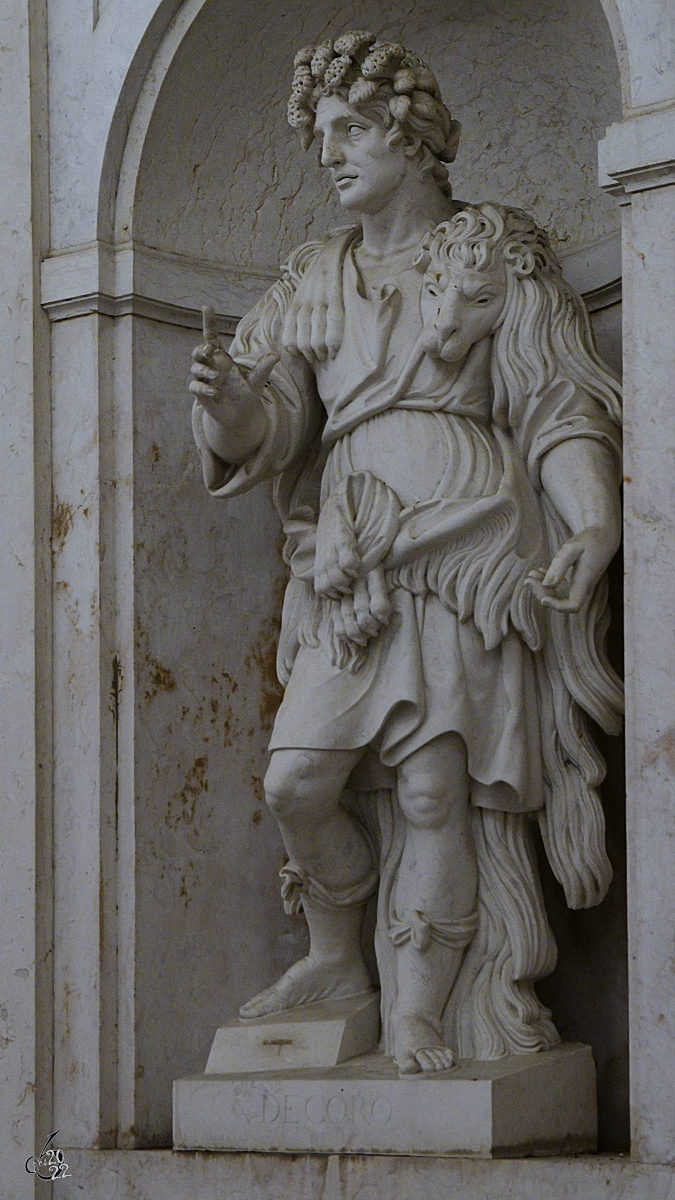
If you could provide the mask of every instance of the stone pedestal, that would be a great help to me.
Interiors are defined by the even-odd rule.
[[[252,1020],[231,1021],[217,1030],[206,1067],[206,1074],[227,1074],[295,1070],[301,1068],[328,1069],[356,1056],[367,1054],[376,1048],[380,1032],[379,990],[359,996],[307,1004],[283,1014]]]
[[[460,1156],[484,1158],[576,1154],[596,1149],[595,1069],[590,1047],[565,1043],[547,1052],[515,1056],[493,1062],[463,1062],[456,1070],[436,1075],[399,1078],[391,1059],[378,1054],[362,1055],[327,1071],[303,1070],[221,1075],[204,1073],[174,1082],[174,1149],[195,1150],[254,1151]]]

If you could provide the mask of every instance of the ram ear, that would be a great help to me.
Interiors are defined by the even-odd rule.
[[[425,235],[418,248],[413,259],[413,265],[421,273],[425,272],[431,260],[430,247],[434,233],[433,231]]]

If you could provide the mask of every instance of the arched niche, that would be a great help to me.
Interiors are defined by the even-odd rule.
[[[134,180],[133,215],[122,212],[126,233],[144,245],[239,267],[273,271],[294,246],[336,221],[345,223],[327,181],[316,171],[312,151],[304,155],[290,138],[285,116],[288,64],[296,47],[350,24],[349,11],[336,15],[330,3],[298,7],[292,20],[282,20],[261,0],[256,0],[234,14],[230,6],[212,0],[203,4],[174,55],[152,110]],[[618,232],[618,206],[596,187],[596,140],[621,113],[619,72],[610,32],[598,1],[504,5],[500,0],[448,4],[441,0],[425,0],[411,13],[371,1],[359,7],[358,23],[386,37],[402,37],[432,62],[449,105],[463,123],[463,137],[452,174],[456,195],[470,199],[478,195],[526,207],[545,225],[563,254],[596,245]]]
[[[291,56],[299,46],[355,23],[350,8],[326,3],[296,5],[283,19],[263,0],[240,6],[197,0],[185,6],[182,29],[169,31],[164,73],[148,77],[127,142],[118,194],[115,240],[133,259],[134,282],[151,306],[131,308],[123,369],[133,411],[133,532],[134,710],[125,750],[134,760],[133,871],[135,962],[121,983],[135,998],[127,1003],[128,1123],[120,1139],[143,1146],[170,1144],[171,1079],[202,1068],[213,1030],[244,998],[298,956],[305,942],[303,924],[282,916],[275,883],[283,848],[261,798],[266,746],[275,700],[274,639],[284,573],[279,554],[278,526],[267,490],[219,506],[204,493],[188,423],[185,383],[199,302],[214,302],[226,331],[270,281],[292,246],[343,220],[311,152],[304,156],[284,120]],[[465,135],[452,176],[457,196],[515,203],[533,212],[550,230],[573,280],[601,304],[618,299],[618,206],[596,188],[596,146],[606,126],[620,117],[620,70],[599,0],[464,0],[451,6],[442,0],[420,0],[413,10],[370,0],[359,7],[358,24],[407,42],[430,61]],[[618,1149],[626,1144],[626,1019],[620,751],[609,742],[611,849],[618,868],[614,891],[597,914],[567,914],[553,880],[547,880],[548,897],[562,963],[543,989],[566,1038],[593,1042],[599,1064],[603,1146]],[[597,309],[598,332],[616,356],[616,303]]]

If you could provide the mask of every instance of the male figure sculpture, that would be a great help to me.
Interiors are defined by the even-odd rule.
[[[273,477],[291,574],[284,606],[278,670],[286,689],[274,728],[265,787],[289,856],[281,889],[288,912],[305,909],[311,952],[240,1010],[255,1018],[321,999],[356,995],[372,987],[360,947],[364,905],[379,886],[376,944],[383,996],[384,1044],[404,1074],[448,1069],[458,1055],[488,1058],[552,1045],[558,1037],[532,983],[553,968],[555,951],[543,907],[530,835],[537,818],[554,871],[574,908],[599,902],[611,879],[597,789],[604,767],[587,731],[585,713],[615,733],[620,721],[620,691],[602,653],[607,611],[604,573],[619,543],[619,401],[616,383],[597,357],[582,302],[565,283],[546,236],[523,212],[489,204],[470,206],[453,202],[444,164],[453,161],[459,135],[428,67],[407,50],[356,31],[298,53],[288,117],[307,145],[315,138],[353,228],[303,245],[292,256],[280,279],[241,323],[228,356],[208,315],[204,342],[193,354],[194,429],[208,488],[215,496],[233,496]]]

